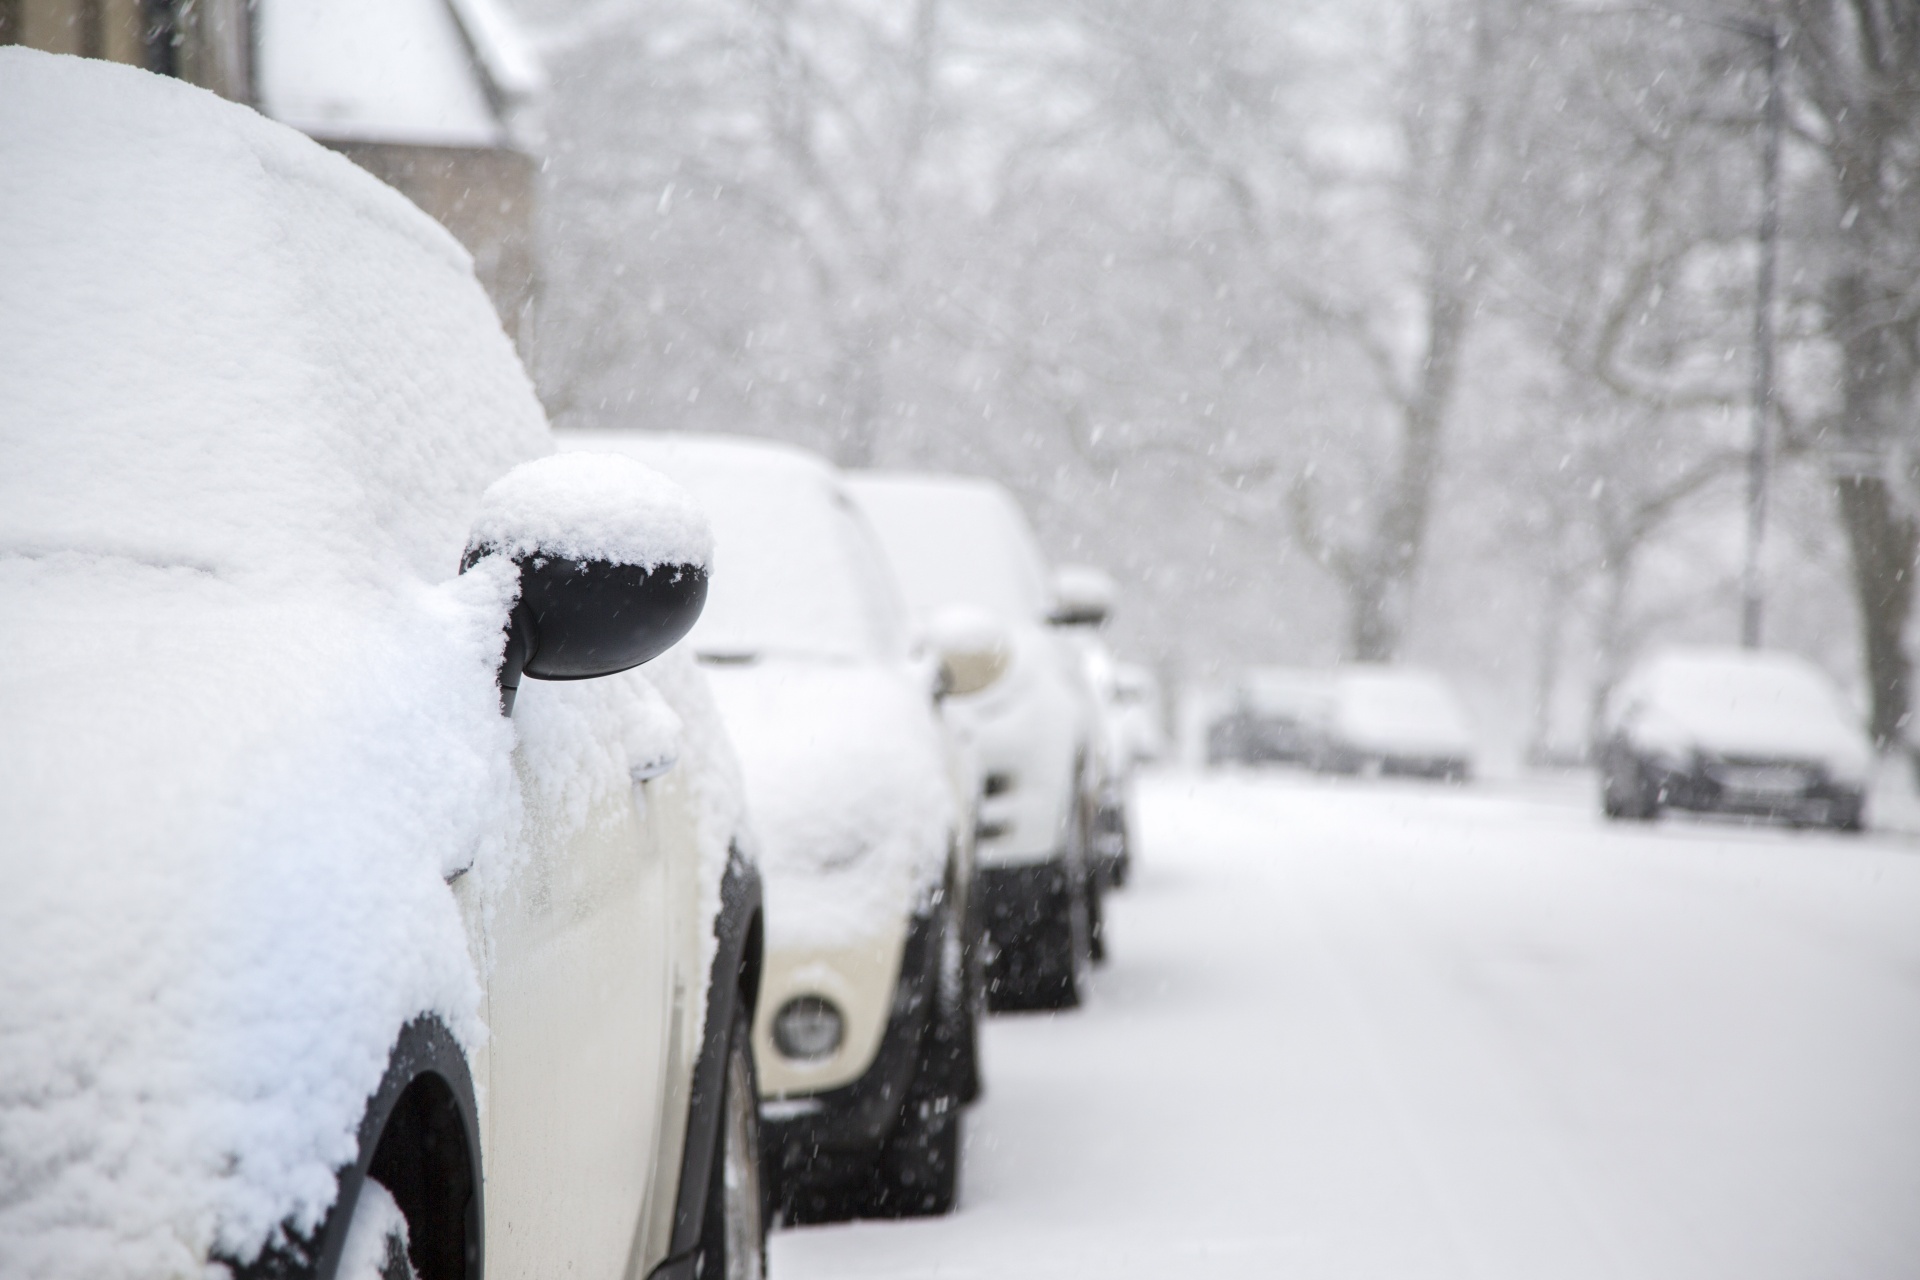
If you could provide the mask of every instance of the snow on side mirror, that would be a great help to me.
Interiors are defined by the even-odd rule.
[[[502,715],[511,715],[522,675],[545,680],[579,680],[615,674],[653,659],[682,638],[699,618],[706,600],[712,539],[705,513],[691,494],[642,464],[624,456],[569,452],[537,459],[515,468],[487,489],[461,561],[462,573],[489,556],[504,556],[518,567],[520,594],[506,622],[507,637],[499,678]]]
[[[977,609],[952,605],[933,615],[924,631],[924,638],[939,662],[938,693],[939,697],[964,696],[981,692],[999,680],[1011,663],[1011,640],[1005,628],[990,615]]]
[[[1057,570],[1053,579],[1054,602],[1048,621],[1056,626],[1100,626],[1108,619],[1117,591],[1111,577],[1101,570],[1083,565],[1064,565]]]

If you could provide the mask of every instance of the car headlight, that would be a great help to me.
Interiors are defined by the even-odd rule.
[[[823,1059],[832,1055],[841,1045],[844,1035],[844,1017],[836,1006],[824,997],[808,995],[789,999],[777,1012],[772,1023],[772,1037],[779,1052],[787,1058],[806,1061]]]

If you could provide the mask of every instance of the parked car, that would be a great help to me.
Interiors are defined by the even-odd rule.
[[[104,1278],[233,1273],[277,1277],[758,1274],[763,1246],[750,1026],[759,974],[759,888],[726,783],[725,744],[694,665],[667,651],[701,612],[711,537],[686,492],[630,461],[592,470],[553,455],[544,415],[463,250],[436,223],[339,155],[212,93],[127,67],[0,48],[0,242],[0,607],[21,677],[0,687],[1,882],[0,1275]]]
[[[1158,681],[1149,667],[1122,661],[1114,663],[1112,689],[1114,711],[1131,766],[1158,762],[1166,752],[1167,738],[1162,695]]]
[[[1332,681],[1328,672],[1301,668],[1265,667],[1248,670],[1236,684],[1227,710],[1209,726],[1207,751],[1209,763],[1268,763],[1311,764],[1324,753],[1323,744],[1333,696]]]
[[[1603,812],[1610,818],[1651,819],[1663,808],[1739,813],[1824,824],[1849,832],[1863,829],[1872,747],[1829,679],[1804,659],[1782,652],[1678,647],[1656,655],[1629,674],[1611,700],[1601,755]]]
[[[993,655],[962,646],[927,663],[910,653],[905,612],[872,534],[825,461],[790,447],[741,439],[584,433],[568,438],[574,447],[620,449],[675,477],[698,495],[713,518],[722,575],[691,643],[705,664],[742,761],[749,804],[760,833],[768,909],[761,1015],[755,1031],[770,1175],[784,1215],[795,1220],[946,1212],[958,1195],[961,1109],[978,1094],[976,1020],[983,1004],[973,853],[972,765],[950,743],[936,697],[977,695],[998,671]]]
[[[913,614],[924,627],[944,609],[962,605],[995,617],[1007,630],[1012,655],[1006,675],[987,690],[946,701],[947,712],[971,736],[982,771],[978,832],[979,887],[990,948],[987,995],[994,1009],[1066,1008],[1079,1004],[1085,993],[1099,925],[1099,880],[1089,836],[1102,783],[1092,710],[1078,647],[1062,628],[1098,622],[1106,603],[1083,577],[1051,578],[1034,535],[1010,494],[990,481],[947,476],[865,473],[849,476],[849,490],[875,527]]]
[[[1464,783],[1472,776],[1474,745],[1469,719],[1455,694],[1441,677],[1419,669],[1355,663],[1335,670],[1329,680],[1319,722],[1312,730],[1312,765],[1320,771],[1429,777]]]

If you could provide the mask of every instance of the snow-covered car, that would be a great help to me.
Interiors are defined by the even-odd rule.
[[[1209,762],[1311,764],[1322,751],[1322,742],[1332,699],[1332,684],[1328,672],[1306,668],[1264,667],[1247,670],[1235,685],[1229,709],[1209,726],[1207,753]]]
[[[720,572],[706,614],[692,637],[740,756],[767,886],[765,974],[756,1037],[770,1180],[789,1220],[940,1213],[954,1205],[959,1175],[961,1110],[979,1092],[975,1028],[983,994],[973,862],[971,764],[950,740],[936,703],[943,683],[953,697],[974,692],[997,673],[992,657],[964,648],[925,660],[910,650],[904,610],[871,532],[827,462],[795,448],[745,439],[594,432],[566,436],[569,446],[629,453],[687,486],[712,514]]]
[[[1101,783],[1093,716],[1079,648],[1063,628],[1092,622],[1095,600],[1078,598],[1079,582],[1052,582],[1035,536],[1010,494],[989,481],[948,476],[868,472],[847,477],[850,491],[877,531],[910,609],[921,627],[955,605],[979,610],[1006,627],[1012,656],[1005,677],[981,693],[946,700],[947,713],[965,729],[978,755],[981,774],[978,833],[981,896],[991,952],[988,968],[989,1003],[995,1009],[1067,1008],[1077,1005],[1085,994],[1099,926],[1100,878],[1090,853],[1090,832]]]
[[[1167,738],[1161,689],[1158,681],[1150,668],[1136,663],[1117,661],[1113,667],[1112,696],[1114,712],[1132,767],[1157,762],[1166,753]]]
[[[734,847],[742,811],[723,732],[691,657],[666,651],[700,614],[711,536],[692,497],[634,462],[590,470],[555,454],[541,407],[463,251],[442,228],[347,160],[237,104],[134,68],[0,48],[0,600],[17,674],[0,689],[0,985],[0,1276],[45,1277],[653,1276],[758,1274],[763,1241],[750,1032],[759,952],[758,875]]]
[[[1098,622],[1073,626],[1067,631],[1080,650],[1083,676],[1089,691],[1093,726],[1091,738],[1097,757],[1097,787],[1089,832],[1089,844],[1099,881],[1106,889],[1124,886],[1131,872],[1134,841],[1132,835],[1132,777],[1135,761],[1135,744],[1130,723],[1119,694],[1119,665],[1101,634]],[[1081,611],[1105,621],[1114,592],[1104,573],[1097,579],[1087,578],[1089,589],[1081,593],[1089,606]]]
[[[1664,807],[1768,816],[1856,831],[1864,827],[1866,794],[1873,758],[1868,741],[1829,679],[1806,660],[1784,652],[1707,648],[1674,648],[1655,655],[1623,679],[1610,702],[1601,755],[1603,812],[1614,818],[1651,819]]]
[[[1460,701],[1446,681],[1438,675],[1416,668],[1356,663],[1336,670],[1328,681],[1319,721],[1310,731],[1313,767],[1322,771],[1429,777],[1464,783],[1472,776],[1474,757],[1474,740],[1470,722]]]

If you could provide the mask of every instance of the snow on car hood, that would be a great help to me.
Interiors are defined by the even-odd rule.
[[[833,946],[880,934],[941,882],[955,805],[926,693],[915,689],[905,670],[876,664],[769,658],[751,664],[708,667],[713,692],[740,758],[748,806],[759,838],[769,948]]]
[[[1616,700],[1625,704],[1632,737],[1644,747],[1679,755],[1695,750],[1742,757],[1820,760],[1847,779],[1864,779],[1873,757],[1863,732],[1848,722],[1835,693],[1816,669],[1791,655],[1769,652],[1677,648],[1657,656],[1625,682]]]
[[[457,242],[400,196],[310,140],[201,90],[126,67],[0,47],[0,245],[0,617],[7,618],[11,676],[0,684],[0,985],[0,1276],[200,1275],[213,1248],[249,1257],[284,1218],[305,1229],[320,1221],[399,1026],[434,1011],[471,1047],[483,1037],[475,960],[444,875],[468,864],[483,901],[518,856],[523,784],[553,812],[585,813],[596,788],[627,785],[627,757],[669,748],[676,721],[638,674],[532,696],[513,722],[499,716],[495,674],[515,576],[501,559],[454,576],[483,489],[500,474],[552,447],[541,408]]]

